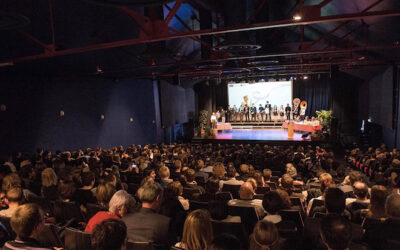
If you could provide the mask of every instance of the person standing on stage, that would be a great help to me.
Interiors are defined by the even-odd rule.
[[[265,110],[266,117],[266,121],[269,121],[267,120],[271,121],[271,103],[270,105],[268,101],[266,101]]]
[[[257,111],[257,109],[254,104],[252,104],[251,109],[251,119],[252,121],[256,121]]]
[[[230,106],[231,105],[228,105],[226,115],[226,122],[229,123],[231,121],[232,109]]]
[[[242,104],[239,108],[238,119],[241,123],[242,122],[244,118],[243,119],[244,113],[244,104]]]
[[[281,105],[279,109],[280,120],[284,121],[285,119],[285,113],[283,105]]]
[[[291,120],[290,119],[291,108],[289,104],[287,104],[286,108],[285,106],[285,111],[287,120]]]
[[[243,120],[248,121],[250,120],[250,115],[249,117],[250,113],[248,112],[250,112],[249,108],[246,104],[244,108],[244,113],[245,119]]]
[[[215,129],[216,129],[217,120],[216,116],[217,115],[213,112],[211,116],[211,120],[212,128]]]
[[[236,106],[237,105],[234,105],[232,111],[233,116],[232,117],[232,121],[235,121],[236,123],[237,119],[237,114],[238,110]]]
[[[226,113],[224,109],[222,107],[221,109],[221,122],[224,123],[225,123],[226,117]]]
[[[220,120],[220,112],[218,109],[216,113],[215,113],[217,121],[218,123]]]
[[[263,119],[264,113],[264,108],[261,103],[259,106],[259,120],[261,121],[265,120]]]

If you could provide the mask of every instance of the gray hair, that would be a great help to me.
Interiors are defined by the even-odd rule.
[[[162,192],[163,192],[162,188],[157,184],[153,182],[147,182],[140,188],[140,192],[138,192],[138,195],[141,202],[146,203],[152,203],[156,200],[157,196],[162,196]]]
[[[400,218],[400,195],[396,194],[392,194],[387,197],[385,205],[387,215],[388,215],[395,218]]]
[[[135,199],[128,193],[127,192],[123,190],[119,190],[113,195],[109,203],[109,210],[111,213],[115,213],[117,209],[124,206],[129,210],[129,209],[131,205],[136,203]]]

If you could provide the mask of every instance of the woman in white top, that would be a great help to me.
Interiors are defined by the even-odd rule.
[[[214,112],[213,112],[211,116],[211,118],[212,128],[215,129],[216,127],[217,122],[217,118]]]

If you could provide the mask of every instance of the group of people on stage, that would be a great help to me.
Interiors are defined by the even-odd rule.
[[[292,120],[292,119],[298,122],[303,122],[310,125],[317,126],[319,125],[319,121],[314,117],[308,118],[305,114],[305,110],[302,110],[298,107],[294,107],[293,112],[291,107],[288,103],[285,108],[282,104],[279,109],[277,105],[272,106],[267,100],[265,105],[259,104],[259,107],[256,107],[253,103],[252,105],[242,104],[238,107],[235,104],[232,108],[228,105],[227,109],[222,108],[212,113],[211,118],[211,122],[213,125],[219,122],[225,123],[226,122],[248,122],[252,121],[256,122],[279,121]]]

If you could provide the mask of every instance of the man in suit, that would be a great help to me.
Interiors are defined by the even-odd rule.
[[[257,109],[254,104],[252,104],[251,111],[251,119],[252,121],[256,121],[257,111]]]
[[[142,206],[138,212],[128,214],[122,218],[127,226],[127,237],[129,241],[138,242],[153,242],[157,244],[169,246],[174,243],[176,237],[175,230],[170,226],[172,225],[169,217],[156,213],[159,211],[162,199],[162,188],[157,184],[153,182],[149,182],[139,189],[137,193],[142,204]]]
[[[259,106],[259,111],[260,121],[263,121],[264,120],[263,115],[264,117],[264,108],[261,103]]]
[[[288,103],[285,109],[286,117],[287,120],[291,120],[290,119],[291,108],[289,104]]]
[[[226,113],[226,121],[227,123],[231,122],[232,118],[232,107],[231,109],[230,105],[228,105]]]
[[[232,121],[236,121],[234,122],[238,121],[237,117],[238,109],[235,104],[232,109]]]
[[[266,117],[266,121],[271,121],[271,104],[269,104],[269,101],[266,101],[265,109]]]

